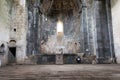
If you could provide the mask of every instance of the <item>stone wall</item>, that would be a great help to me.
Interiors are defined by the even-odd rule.
[[[57,34],[57,20],[54,18],[49,18],[49,16],[46,18],[48,18],[47,21],[46,21],[41,24],[44,24],[40,27],[42,27],[42,32],[41,39],[42,37],[41,44],[42,42],[41,47],[41,53],[48,54],[54,54],[61,53],[60,49],[62,48],[63,49],[63,53],[70,53],[68,54],[76,53],[80,53],[80,38],[83,38],[80,35],[80,17],[79,17],[78,13],[72,12],[75,13],[71,16],[69,18],[66,14],[66,17],[65,14],[63,14],[64,18],[62,19],[64,27],[63,25],[63,36],[61,40],[58,38],[60,38]],[[78,16],[74,16],[74,15],[78,15]]]
[[[27,12],[25,0],[14,0],[14,2],[12,3],[14,3],[12,7],[11,21],[10,34],[10,40],[15,40],[16,42],[15,47],[16,45],[16,55],[17,63],[21,63],[20,64],[24,63],[24,61],[26,57],[26,42],[27,44],[26,40],[27,28],[27,23],[28,25],[27,20]]]
[[[116,56],[118,64],[119,62],[120,64],[120,0],[111,0],[112,6],[112,15],[113,29],[114,38],[115,52]]]
[[[7,64],[8,55],[6,55],[11,53],[6,52],[9,50],[8,47],[16,47],[16,55],[17,63],[24,63],[24,60],[26,56],[26,36],[27,32],[26,34],[27,26],[27,11],[25,3],[25,0],[0,0],[0,46],[2,43],[6,45],[4,46],[8,48],[5,50],[6,54],[5,55],[0,55],[0,60],[1,58],[3,62],[4,60],[4,64],[6,62]],[[16,42],[13,44],[10,42],[12,41]],[[1,57],[3,56],[3,58]],[[7,57],[4,57],[5,56]]]

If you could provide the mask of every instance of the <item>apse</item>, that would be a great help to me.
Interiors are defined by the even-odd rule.
[[[45,1],[43,1],[42,8],[43,6],[42,10],[44,14],[43,16],[44,20],[42,23],[41,28],[41,42],[40,42],[41,44],[40,49],[42,54],[59,54],[61,53],[61,49],[62,49],[64,54],[75,54],[80,52],[80,43],[79,45],[80,39],[80,17],[79,8],[77,4],[77,1],[75,0],[53,0],[52,2],[48,1],[49,2],[48,4],[47,1]],[[46,2],[47,4],[46,6],[45,4]]]

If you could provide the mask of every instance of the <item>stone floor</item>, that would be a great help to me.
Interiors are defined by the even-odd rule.
[[[120,80],[120,65],[113,64],[109,64],[105,65],[107,64],[91,65],[85,65],[81,64],[83,65],[15,65],[3,67],[0,68],[0,80]]]

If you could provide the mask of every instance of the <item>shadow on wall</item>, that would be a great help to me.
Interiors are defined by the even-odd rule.
[[[7,61],[8,55],[8,47],[6,42],[1,42],[0,40],[0,66],[3,66],[7,64],[8,60]]]
[[[118,1],[119,0],[111,0],[111,7],[113,8]]]

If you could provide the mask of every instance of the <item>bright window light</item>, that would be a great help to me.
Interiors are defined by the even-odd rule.
[[[57,33],[63,33],[63,22],[59,20],[57,23]]]
[[[25,0],[20,0],[20,5],[25,6]]]

